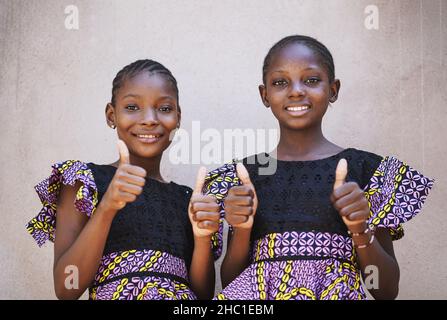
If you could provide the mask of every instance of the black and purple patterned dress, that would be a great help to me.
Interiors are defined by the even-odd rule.
[[[169,300],[196,299],[188,284],[188,269],[192,258],[193,246],[193,236],[188,214],[188,206],[192,191],[189,187],[172,183],[164,183],[151,179],[147,179],[143,191],[134,202],[128,204],[114,217],[99,268],[89,289],[89,298],[94,300],[127,299],[165,299]],[[50,177],[38,184],[35,188],[44,207],[38,215],[28,223],[27,229],[41,247],[47,240],[54,241],[57,210],[57,201],[62,185],[73,185],[78,181],[82,182],[74,204],[80,214],[92,216],[116,171],[115,167],[108,165],[99,165],[77,161],[66,161],[52,166],[53,170]]]
[[[215,299],[253,299],[257,300],[294,299],[365,299],[366,295],[361,283],[361,277],[353,244],[346,227],[330,200],[335,178],[335,170],[339,159],[344,158],[348,161],[348,174],[347,181],[356,181],[364,191],[370,206],[369,226],[372,230],[376,228],[387,228],[393,240],[397,240],[403,236],[402,224],[418,214],[433,184],[433,180],[427,178],[404,163],[393,157],[382,157],[375,154],[350,148],[330,157],[311,161],[277,161],[276,172],[272,175],[260,175],[259,171],[269,154],[263,154],[263,161],[258,161],[258,155],[243,160],[256,190],[259,202],[251,235],[250,265],[218,295]],[[213,171],[208,174],[207,194],[215,195],[221,207],[221,216],[224,212],[223,200],[232,186],[240,184],[233,162]],[[222,236],[217,236],[216,245],[222,246]]]

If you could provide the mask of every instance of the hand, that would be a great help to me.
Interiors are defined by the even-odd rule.
[[[227,196],[224,201],[225,207],[225,218],[227,222],[235,228],[248,229],[252,229],[254,218],[258,205],[258,201],[255,189],[250,179],[249,174],[242,163],[238,163],[236,167],[238,176],[243,185],[232,187],[229,191]]]
[[[219,206],[213,196],[209,195],[203,195],[202,191],[205,180],[206,172],[206,167],[201,167],[198,172],[195,186],[190,202],[188,212],[192,227],[194,236],[198,238],[207,237],[218,231],[220,214],[219,211]]]
[[[333,192],[331,196],[331,200],[334,206],[338,211],[349,230],[353,233],[361,233],[365,231],[367,227],[366,221],[369,217],[369,213],[370,211],[367,199],[365,198],[364,193],[357,183],[353,182],[345,183],[348,170],[347,166],[347,162],[344,158],[339,160],[336,170],[336,174]]]
[[[145,184],[146,170],[137,166],[131,165],[129,159],[129,152],[127,146],[121,139],[117,143],[120,157],[119,164],[114,176],[111,181],[106,192],[103,197],[101,204],[106,208],[113,211],[117,211],[125,207],[126,204],[135,201],[138,195],[142,194],[143,187]]]

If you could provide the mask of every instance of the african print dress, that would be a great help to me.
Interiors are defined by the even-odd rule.
[[[89,289],[89,298],[94,300],[125,299],[166,299],[170,300],[183,299],[196,299],[195,295],[189,288],[187,271],[192,258],[193,244],[192,228],[188,216],[188,205],[192,192],[191,188],[173,183],[164,183],[151,179],[147,179],[142,194],[133,202],[128,204],[118,212],[112,223],[98,270]],[[73,185],[78,181],[82,183],[77,193],[74,205],[80,213],[91,217],[94,213],[116,171],[115,167],[108,165],[99,165],[77,161],[67,161],[53,165],[52,175],[35,187],[43,206],[39,214],[29,222],[27,228],[40,247],[48,240],[54,242],[57,213],[57,201],[62,185]]]
[[[361,283],[361,277],[352,240],[348,234],[346,227],[330,200],[335,178],[335,170],[339,159],[344,158],[348,161],[348,172],[347,181],[356,181],[363,190],[370,206],[369,229],[384,228],[388,229],[393,240],[397,240],[403,236],[402,224],[418,214],[433,184],[433,180],[427,178],[404,163],[393,157],[382,157],[375,154],[351,148],[330,157],[311,161],[281,161],[271,158],[267,153],[243,159],[256,190],[259,202],[251,234],[250,265],[218,295],[216,299],[253,299],[257,300],[292,299],[365,299],[366,295]],[[240,184],[234,162],[210,172],[207,177],[207,193],[215,196],[220,204],[222,218],[224,213],[223,200],[232,186]],[[262,174],[271,164],[271,160],[275,160],[277,165],[275,174]],[[216,245],[222,246],[222,236],[216,236]]]

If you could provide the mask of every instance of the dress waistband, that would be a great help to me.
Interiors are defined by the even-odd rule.
[[[255,262],[267,260],[309,259],[326,259],[330,258],[355,263],[355,255],[351,238],[344,236],[327,232],[293,232],[273,233],[269,234],[260,239],[255,241],[252,247],[251,256],[251,261]]]

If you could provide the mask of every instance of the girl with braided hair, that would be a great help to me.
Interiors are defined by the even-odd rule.
[[[48,240],[54,241],[54,284],[56,296],[61,299],[78,299],[88,287],[90,299],[202,299],[211,298],[214,292],[214,260],[210,243],[212,234],[217,230],[219,216],[217,203],[212,196],[203,196],[201,192],[206,171],[200,169],[195,189],[164,180],[160,172],[160,162],[164,151],[170,146],[172,135],[180,124],[181,113],[176,79],[166,67],[153,60],[138,60],[119,71],[113,82],[112,98],[105,111],[108,127],[117,130],[119,154],[119,160],[111,164],[103,165],[72,160],[54,164],[51,176],[37,185],[36,190],[44,206],[39,214],[28,223],[28,230],[40,246]],[[79,277],[77,285],[67,286],[67,267],[76,268]]]

